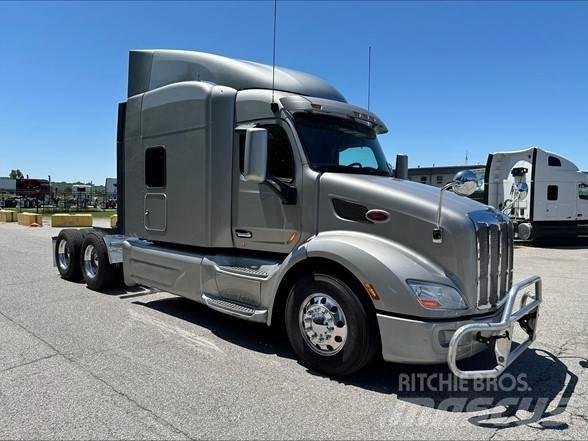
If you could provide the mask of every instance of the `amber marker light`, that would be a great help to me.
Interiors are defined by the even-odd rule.
[[[435,300],[417,298],[421,305],[427,308],[432,309],[438,309],[442,307],[441,303]]]
[[[290,244],[295,241],[297,237],[297,233],[296,232],[292,232],[288,239],[287,244]]]
[[[379,300],[380,298],[375,288],[370,282],[366,282],[364,285],[366,290],[370,296],[373,300]]]

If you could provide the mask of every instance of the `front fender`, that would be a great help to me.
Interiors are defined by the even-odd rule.
[[[373,300],[376,310],[415,317],[438,318],[447,318],[461,315],[465,311],[438,311],[426,309],[420,305],[406,281],[411,280],[427,281],[457,287],[453,281],[440,266],[398,243],[371,234],[347,231],[330,231],[316,235],[305,244],[307,258],[320,257],[334,261],[343,266],[353,273],[362,284],[369,282],[374,286],[379,296],[379,300]]]

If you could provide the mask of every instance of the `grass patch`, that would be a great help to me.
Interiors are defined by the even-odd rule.
[[[44,218],[50,218],[54,214],[92,214],[93,218],[109,218],[113,215],[116,214],[116,210],[106,210],[94,211],[88,210],[74,211],[70,211],[65,210],[61,211],[53,211],[49,212],[41,213]],[[34,210],[31,211],[34,212]]]

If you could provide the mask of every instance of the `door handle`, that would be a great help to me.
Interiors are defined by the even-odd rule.
[[[146,210],[144,214],[146,216],[150,215],[149,214],[149,210]]]
[[[244,230],[235,230],[235,235],[240,238],[252,238],[252,232]]]

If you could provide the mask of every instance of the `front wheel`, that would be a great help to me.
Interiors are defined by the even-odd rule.
[[[348,282],[327,274],[313,273],[303,277],[296,282],[290,291],[286,304],[285,318],[288,337],[293,348],[299,359],[306,365],[329,375],[338,376],[348,375],[364,367],[375,355],[379,342],[375,318],[369,309],[369,304],[358,297],[364,293],[356,293]]]

